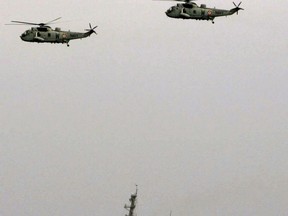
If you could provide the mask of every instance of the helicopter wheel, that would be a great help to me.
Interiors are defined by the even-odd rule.
[[[69,47],[70,46],[67,42],[67,47]]]

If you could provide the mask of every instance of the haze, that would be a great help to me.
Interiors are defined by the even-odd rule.
[[[125,215],[124,205],[135,190],[135,184],[139,185],[139,196],[137,212],[139,216],[168,216],[171,209],[174,216],[241,215],[288,215],[288,154],[287,135],[288,131],[287,68],[287,1],[243,1],[241,5],[245,10],[226,18],[216,18],[215,22],[169,19],[164,12],[177,3],[166,1],[131,0],[59,1],[26,1],[12,0],[1,3],[0,48],[1,55],[0,86],[0,179],[1,183],[0,216],[59,216],[94,215],[98,216]],[[82,40],[71,41],[69,48],[61,44],[42,44],[22,42],[19,36],[31,26],[11,26],[3,25],[13,20],[36,22],[45,22],[62,16],[61,22],[51,27],[60,27],[64,30],[83,31],[89,24],[98,25],[97,34]],[[231,1],[200,0],[196,3],[229,10],[234,7]]]

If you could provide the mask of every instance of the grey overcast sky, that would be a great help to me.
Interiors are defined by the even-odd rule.
[[[288,215],[288,133],[287,38],[288,2],[284,0],[274,1],[243,1],[241,6],[246,9],[237,15],[215,19],[215,24],[205,21],[182,20],[170,19],[163,13],[176,2],[141,0],[112,0],[31,1],[9,0],[1,3],[0,48],[1,55],[0,86],[0,216],[63,216],[94,215],[98,216],[125,215],[124,205],[135,190],[135,183],[139,184],[138,216],[168,216],[171,209],[174,216],[207,216]],[[18,36],[31,26],[4,26],[13,19],[34,22],[44,22],[62,16],[62,23],[53,26],[68,30],[83,31],[90,22],[98,27],[98,35],[82,40],[71,41],[69,48],[61,44],[40,44],[23,42]],[[231,0],[199,0],[197,4],[204,3],[208,6],[226,9],[234,7]]]

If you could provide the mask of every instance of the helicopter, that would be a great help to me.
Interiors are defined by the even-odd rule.
[[[237,5],[233,2],[235,8],[229,9],[231,10],[227,10],[212,8],[207,8],[205,4],[201,4],[200,7],[194,2],[196,0],[173,0],[176,1],[183,2],[185,3],[178,4],[174,6],[173,6],[166,11],[166,15],[171,18],[191,19],[200,20],[207,20],[207,21],[211,20],[214,25],[214,18],[216,17],[233,15],[236,12],[238,16],[238,11],[241,10],[245,10],[242,8],[240,8],[241,2]]]
[[[34,25],[39,27],[32,27],[21,34],[20,38],[24,41],[27,42],[50,43],[58,43],[67,44],[67,47],[69,47],[69,41],[72,40],[85,38],[89,36],[94,33],[97,34],[95,30],[96,26],[92,28],[91,24],[89,22],[89,29],[85,29],[86,32],[78,32],[66,31],[62,31],[61,28],[57,27],[54,29],[47,25],[54,24],[56,24],[54,22],[62,18],[60,17],[45,23],[35,23],[19,21],[10,21],[14,24],[5,24],[8,25]]]

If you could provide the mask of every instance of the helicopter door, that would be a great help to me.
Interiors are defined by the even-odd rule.
[[[201,10],[201,16],[205,16],[205,10]]]
[[[37,30],[35,33],[35,39],[39,39],[41,35]]]
[[[56,40],[58,41],[60,38],[60,34],[58,33],[56,33]]]

